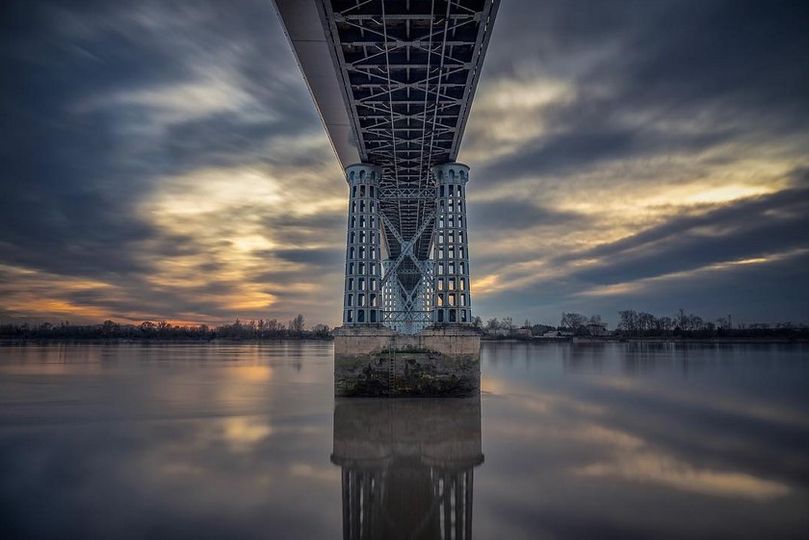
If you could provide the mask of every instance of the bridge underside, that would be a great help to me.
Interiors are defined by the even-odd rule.
[[[465,206],[466,167],[455,163],[499,1],[489,0],[276,0],[276,5],[337,154],[346,170],[350,190],[344,325],[385,324],[397,330],[411,333],[434,323],[467,323],[471,321]]]

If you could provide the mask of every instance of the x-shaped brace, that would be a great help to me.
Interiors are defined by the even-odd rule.
[[[433,210],[425,215],[422,224],[411,239],[406,241],[393,224],[383,212],[379,212],[385,225],[392,233],[400,245],[400,252],[398,257],[388,269],[381,281],[380,288],[382,288],[396,271],[406,257],[411,259],[422,274],[422,277],[431,277],[432,273],[431,265],[425,263],[417,258],[413,252],[413,248],[416,242],[433,220],[436,211]]]

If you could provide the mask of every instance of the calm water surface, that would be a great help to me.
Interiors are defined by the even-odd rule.
[[[329,343],[281,342],[264,344],[0,345],[0,538],[240,538],[312,539],[331,538],[809,538],[809,345],[528,344],[485,344],[482,352],[483,392],[480,400],[334,400],[332,393],[332,349]]]

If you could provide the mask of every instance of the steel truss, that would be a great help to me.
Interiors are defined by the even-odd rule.
[[[436,184],[429,171],[436,164],[454,161],[457,155],[497,9],[500,0],[317,0],[337,69],[361,161],[382,167],[382,179],[379,186],[378,208],[388,257],[381,283],[396,301],[386,306],[385,322],[420,323],[430,314],[434,282],[433,265],[430,260],[436,211]]]

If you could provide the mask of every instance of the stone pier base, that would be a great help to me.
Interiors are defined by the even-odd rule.
[[[448,326],[428,328],[415,335],[400,334],[386,327],[353,327],[347,326],[336,329],[334,333],[334,348],[335,360],[334,379],[336,396],[467,396],[479,393],[480,385],[480,336],[475,330],[462,326]]]

